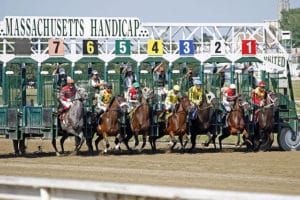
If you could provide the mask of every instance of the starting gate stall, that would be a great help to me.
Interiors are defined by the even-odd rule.
[[[1,117],[0,118],[1,134],[4,134],[7,138],[15,140],[23,139],[24,137],[23,133],[21,133],[22,123],[21,113],[22,111],[22,102],[23,104],[22,97],[24,97],[24,93],[22,85],[22,78],[20,70],[21,66],[17,65],[17,70],[13,71],[9,70],[9,66],[3,66],[2,71],[2,105],[0,109],[0,113]]]
[[[217,99],[218,97],[219,103],[222,99],[222,91],[221,89],[226,85],[222,85],[222,79],[226,77],[222,77],[222,75],[214,73],[213,72],[213,68],[210,73],[206,70],[205,71],[204,69],[203,78],[203,82],[204,88],[202,89],[213,92],[216,96]],[[224,57],[212,57],[203,62],[205,63],[203,64],[209,64],[213,65],[214,68],[217,68],[217,62],[218,64],[227,65],[225,64],[230,65],[231,62],[228,58]],[[232,80],[229,81],[232,82]],[[204,68],[205,69],[206,65]],[[226,83],[226,79],[225,82]]]
[[[93,124],[92,116],[93,118],[93,113],[95,113],[95,106],[96,102],[95,95],[96,92],[94,88],[92,88],[90,81],[91,81],[92,73],[91,75],[92,70],[97,70],[99,75],[100,80],[104,80],[104,77],[102,77],[103,72],[104,66],[103,68],[104,61],[103,61],[96,57],[84,57],[82,58],[76,62],[77,67],[76,65],[77,70],[74,71],[74,73],[73,77],[75,81],[76,84],[81,87],[84,87],[88,93],[89,94],[88,99],[84,105],[84,132],[87,139],[89,139],[93,137],[95,131],[92,122]]]
[[[59,79],[58,75],[53,75],[54,68],[60,63],[60,68],[64,68],[66,75],[65,79],[73,73],[70,67],[71,63],[68,59],[61,57],[50,57],[42,62],[40,66],[37,67],[37,81],[38,85],[37,90],[37,105],[32,108],[27,112],[35,110],[35,115],[32,117],[36,118],[35,122],[28,129],[31,133],[35,132],[36,135],[45,139],[56,139],[59,135],[59,127],[58,120],[57,116],[53,114],[58,109],[59,103],[59,94],[61,86],[59,84]]]
[[[136,76],[135,72],[136,73],[135,69],[133,66],[136,65],[137,62],[131,58],[129,57],[117,57],[112,60],[109,63],[105,70],[106,77],[105,81],[108,82],[112,83],[113,87],[113,95],[120,95],[125,96],[125,74],[122,74],[122,70],[126,63],[130,62],[132,66],[131,66],[132,68],[133,74]]]
[[[178,85],[181,87],[181,91],[182,95],[188,95],[188,89],[193,86],[193,82],[192,80],[201,78],[199,77],[200,65],[200,61],[196,59],[193,57],[181,57],[173,62],[173,66],[171,75],[170,77],[173,83],[173,85],[177,84]],[[188,69],[191,68],[192,70],[192,77],[191,82],[189,79],[187,75]],[[178,73],[173,73],[175,72],[180,72]]]
[[[251,96],[251,91],[256,88],[251,87],[253,86],[253,81],[252,76],[247,73],[242,73],[242,72],[236,74],[236,80],[235,80],[237,88],[237,92],[240,94],[243,94],[250,98]],[[235,63],[241,63],[239,64],[246,63],[253,63],[253,65],[256,63],[261,63],[263,62],[259,59],[255,57],[241,57],[241,58],[235,61]],[[268,82],[267,85],[268,87]]]

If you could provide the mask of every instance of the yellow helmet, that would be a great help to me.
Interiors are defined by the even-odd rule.
[[[173,88],[173,90],[180,91],[180,86],[178,85],[174,85]]]

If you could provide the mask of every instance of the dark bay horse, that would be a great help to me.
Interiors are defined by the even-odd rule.
[[[277,96],[276,93],[272,92],[267,92],[266,98],[265,101],[265,105],[259,110],[257,118],[257,122],[258,122],[255,127],[254,142],[254,150],[261,150],[265,151],[270,150],[273,143],[274,139],[273,131],[275,126],[275,113],[277,108],[279,104],[279,101]]]
[[[212,141],[214,145],[215,150],[216,148],[215,140],[217,136],[216,125],[216,107],[217,105],[215,97],[213,93],[210,92],[203,95],[202,103],[197,107],[197,110],[195,118],[190,120],[191,124],[190,129],[191,137],[191,141],[192,145],[190,150],[194,150],[196,143],[196,138],[198,134],[206,134],[208,137],[208,141],[203,145],[208,146]]]
[[[148,101],[149,99],[153,98],[153,90],[150,90],[150,89],[146,87],[142,89],[142,94],[140,98],[139,99],[139,103],[136,108],[132,111],[132,116],[130,122],[130,124],[131,130],[134,135],[135,140],[135,144],[134,148],[138,147],[139,142],[138,135],[141,134],[143,138],[143,143],[141,147],[141,151],[142,151],[146,144],[146,140],[148,135],[149,135],[150,125],[150,107]],[[128,141],[129,139],[130,138],[125,139]]]
[[[124,98],[120,96],[115,96],[117,97],[113,97],[108,106],[107,111],[103,113],[100,117],[101,119],[101,123],[96,126],[96,130],[98,134],[98,138],[95,140],[95,144],[96,150],[98,153],[99,151],[98,145],[101,140],[104,139],[106,143],[104,151],[104,153],[107,153],[108,149],[110,146],[108,139],[109,136],[113,136],[116,138],[115,142],[116,144],[115,149],[119,149],[120,145],[120,143],[124,141],[125,145],[129,149],[128,143],[125,141],[120,131],[120,127],[118,121],[120,115],[125,115],[126,111],[126,110],[129,106],[126,103]]]
[[[220,150],[222,150],[222,140],[226,138],[231,135],[237,135],[239,140],[239,135],[243,133],[243,138],[245,143],[247,144],[247,148],[249,148],[249,145],[252,145],[252,143],[249,139],[248,133],[246,129],[246,125],[244,119],[244,114],[248,106],[248,102],[247,102],[245,97],[241,95],[239,95],[235,100],[234,104],[230,113],[229,112],[228,120],[227,118],[228,127],[223,127],[222,132],[223,133],[219,136],[219,140]],[[239,145],[239,141],[238,142]]]
[[[88,99],[88,94],[85,89],[80,87],[76,86],[76,90],[75,99],[66,114],[65,113],[64,121],[60,120],[59,122],[61,127],[61,130],[63,134],[61,139],[60,140],[61,147],[62,149],[62,153],[64,153],[64,146],[63,146],[65,139],[67,139],[70,134],[80,138],[79,142],[76,146],[74,152],[78,153],[85,139],[83,132],[83,115],[84,111],[83,106],[84,102]],[[56,146],[56,142],[55,137],[52,141],[52,144],[56,152],[56,155],[59,155],[59,153]]]
[[[188,141],[188,135],[186,129],[187,128],[186,124],[187,120],[187,116],[190,111],[192,107],[192,105],[187,96],[183,96],[180,100],[180,103],[177,105],[175,110],[172,115],[168,117],[168,126],[166,129],[166,134],[170,135],[171,150],[174,148],[177,142],[175,136],[179,136],[179,138],[181,145],[182,149],[184,149]],[[183,142],[183,137],[185,140],[184,144]]]

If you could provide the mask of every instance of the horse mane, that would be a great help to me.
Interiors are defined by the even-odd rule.
[[[110,108],[112,105],[116,97],[114,95],[109,103],[108,107]]]

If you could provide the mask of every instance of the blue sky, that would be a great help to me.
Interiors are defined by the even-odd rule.
[[[191,0],[105,0],[23,0],[0,0],[0,17],[1,21],[5,16],[63,16],[86,17],[137,17],[143,22],[173,22],[210,23],[214,22],[218,23],[229,22],[262,22],[265,20],[276,20],[278,16],[277,8],[278,0]],[[300,0],[290,0],[291,8],[300,7]]]

